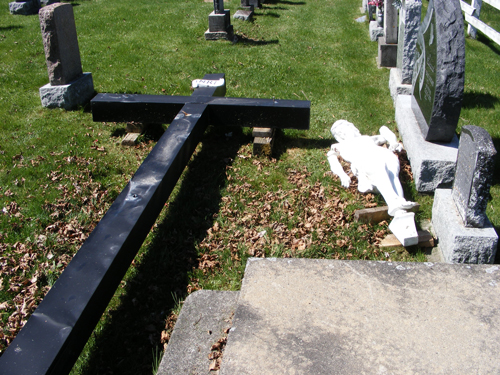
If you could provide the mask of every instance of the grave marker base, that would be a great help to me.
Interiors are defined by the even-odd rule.
[[[454,179],[454,174],[458,151],[458,138],[455,134],[453,141],[449,143],[433,143],[425,141],[419,127],[417,119],[411,108],[411,102],[415,100],[413,96],[405,95],[398,95],[396,102],[396,106],[395,117],[398,129],[408,156],[411,166],[415,184],[417,191],[425,193],[431,193],[439,187],[444,188],[450,187]]]
[[[396,100],[399,95],[412,95],[413,90],[413,86],[410,84],[403,84],[402,81],[400,71],[398,68],[391,68],[390,71],[389,87],[391,96],[392,97],[394,106],[396,106]]]
[[[484,228],[473,228],[465,227],[461,218],[456,208],[456,204],[452,198],[451,189],[436,189],[434,197],[434,202],[432,212],[432,222],[435,233],[439,240],[439,246],[446,262],[451,263],[493,263],[497,249],[498,237],[495,230],[487,218]]]
[[[377,62],[379,67],[392,67],[390,68],[396,67],[397,61],[397,44],[392,44],[386,43],[386,40],[384,36],[378,38],[378,53]]]
[[[369,26],[369,30],[370,40],[373,41],[377,41],[379,37],[382,37],[383,35],[383,28],[379,26],[377,21],[370,21]]]
[[[91,73],[83,73],[80,77],[66,85],[51,85],[50,83],[44,86],[39,89],[42,106],[49,108],[63,108],[67,110],[73,109],[81,105],[88,103],[93,96],[95,92]]]

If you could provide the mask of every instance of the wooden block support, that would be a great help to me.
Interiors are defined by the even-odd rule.
[[[267,138],[265,137],[272,138],[274,135],[274,129],[270,128],[262,128],[256,127],[254,128],[253,129],[253,134],[252,132],[253,137],[260,137]]]
[[[355,221],[358,221],[366,223],[378,223],[384,220],[388,220],[392,217],[388,213],[388,206],[382,206],[380,207],[368,208],[355,211],[354,216]],[[420,208],[420,204],[418,204],[409,211],[412,212],[418,212]]]
[[[135,146],[137,139],[140,135],[140,133],[127,133],[123,140],[122,141],[121,145],[124,146]]]
[[[253,155],[257,155],[270,156],[272,155],[272,150],[274,143],[274,139],[275,129],[265,128],[254,128],[253,131],[254,140],[253,147]]]
[[[435,245],[434,239],[431,234],[427,231],[418,231],[418,241],[419,239],[418,246],[421,247],[434,247]],[[389,234],[386,238],[383,239],[379,246],[379,247],[384,248],[395,247],[399,247],[403,246],[399,240],[393,234]]]

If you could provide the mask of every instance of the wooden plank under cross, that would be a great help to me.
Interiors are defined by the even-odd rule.
[[[138,95],[99,94],[92,101],[93,121],[132,121],[170,124],[161,138],[69,264],[12,343],[0,358],[0,367],[2,375],[68,374],[159,214],[208,125],[227,125],[309,129],[310,102],[266,99],[223,98],[215,95],[225,95],[225,87],[196,88],[191,97]],[[205,75],[205,80],[219,80],[224,78],[224,74]]]

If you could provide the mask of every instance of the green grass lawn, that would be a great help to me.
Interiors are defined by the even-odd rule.
[[[159,357],[183,299],[196,288],[239,290],[247,257],[260,256],[421,261],[426,259],[420,248],[381,250],[376,244],[388,233],[387,222],[371,225],[353,222],[354,209],[384,204],[380,196],[358,194],[355,185],[346,191],[330,173],[326,155],[332,141],[329,129],[334,121],[347,118],[366,134],[375,134],[383,124],[396,131],[394,111],[388,88],[389,70],[376,67],[377,44],[369,40],[367,23],[357,23],[361,1],[341,0],[268,0],[256,14],[254,23],[232,20],[239,43],[204,40],[212,4],[199,0],[73,0],[83,71],[92,73],[96,92],[172,95],[190,95],[190,81],[210,73],[226,73],[227,96],[311,100],[311,127],[309,131],[286,130],[278,134],[273,159],[251,157],[251,129],[210,127],[147,239],[130,268],[73,370],[73,374],[126,374],[151,373]],[[125,132],[125,124],[93,123],[89,107],[71,111],[42,109],[38,89],[48,82],[38,16],[10,16],[6,0],[1,1],[0,23],[0,257],[2,287],[0,291],[0,353],[2,353],[156,142],[162,128],[144,134],[138,147],[122,148],[119,143]],[[466,40],[466,79],[464,103],[458,127],[470,124],[486,128],[500,148],[500,47],[481,36],[476,40]],[[495,227],[500,229],[500,162],[497,166],[487,212]],[[407,175],[401,175],[408,198],[423,204],[417,222],[430,218],[433,197],[417,195]],[[500,24],[500,11],[486,6],[482,14],[490,25]],[[231,0],[224,3],[233,15],[241,1]]]

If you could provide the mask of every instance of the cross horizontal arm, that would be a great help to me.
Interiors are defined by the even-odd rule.
[[[310,116],[310,101],[266,99],[232,98],[198,95],[188,96],[135,95],[99,94],[92,101],[93,121],[106,121],[125,122],[132,121],[148,123],[157,123],[168,124],[173,120],[185,103],[192,103],[207,104],[210,125],[221,126],[264,127],[286,129],[308,129]]]

